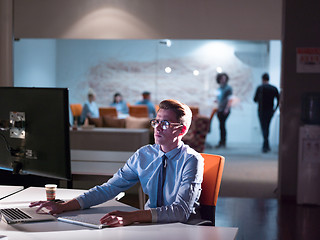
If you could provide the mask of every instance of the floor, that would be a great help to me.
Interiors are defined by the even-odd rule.
[[[221,148],[217,149],[213,147],[209,148],[207,147],[204,152],[208,153],[221,155],[225,157],[225,163],[219,196],[226,197],[235,197],[258,198],[277,198],[278,168],[278,152],[276,147],[273,147],[271,152],[266,153],[262,153],[260,145],[233,144],[235,145],[229,145],[225,148]]]
[[[280,202],[276,199],[265,199],[243,198],[221,197],[218,201],[216,209],[216,226],[231,227],[239,227],[236,240],[316,240],[320,239],[320,206],[304,206],[298,205],[292,202]]]
[[[274,146],[272,151],[266,154],[262,154],[259,146],[231,146],[224,149],[207,148],[204,152],[218,154],[225,156],[226,160],[222,183],[216,209],[216,226],[229,227],[238,227],[239,229],[236,240],[316,240],[320,239],[320,206],[298,205],[294,202],[279,202],[277,199],[277,186],[278,152]],[[126,203],[133,204],[138,201],[137,196],[129,195],[122,200]]]
[[[224,149],[207,148],[205,152],[223,155],[226,159],[226,162],[219,197],[216,209],[216,226],[235,227],[240,228],[236,240],[307,240],[320,239],[320,206],[298,205],[294,202],[278,202],[277,195],[278,167],[278,154],[277,147],[273,147],[271,152],[262,154],[260,146],[236,145],[232,146],[228,146]]]

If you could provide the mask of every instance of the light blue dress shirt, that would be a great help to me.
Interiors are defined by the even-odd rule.
[[[83,107],[80,120],[82,124],[84,122],[87,117],[95,118],[99,118],[99,110],[97,104],[94,102],[92,102],[86,101],[83,106]]]
[[[119,193],[128,189],[140,181],[143,191],[149,198],[145,205],[145,209],[150,209],[152,214],[152,222],[186,222],[191,214],[195,213],[201,191],[201,185],[203,177],[204,161],[201,155],[187,145],[182,142],[179,146],[171,151],[166,153],[167,159],[166,177],[163,189],[163,196],[164,206],[157,207],[157,193],[159,173],[164,153],[160,149],[158,144],[144,146],[138,150],[131,156],[123,167],[107,182],[102,185],[94,187],[87,192],[77,198],[81,208],[88,208],[114,198]]]

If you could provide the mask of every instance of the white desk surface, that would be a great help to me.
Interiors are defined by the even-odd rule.
[[[228,240],[235,239],[238,228],[203,226],[196,226],[179,223],[165,224],[136,224],[124,227],[106,228],[98,230],[58,221],[37,223],[29,223],[8,225],[1,221],[0,226],[0,235],[7,236],[7,240],[34,239],[44,239],[48,240],[65,239],[110,239],[141,240],[145,239],[166,240],[178,240],[182,239],[187,240],[205,240],[209,239],[222,240]],[[24,190],[7,198],[0,201],[0,206],[8,206],[20,204],[24,205],[28,202],[43,199],[45,199],[45,193],[44,188],[36,188],[32,187]],[[83,190],[58,189],[57,193],[57,197],[63,199],[70,199],[85,191]],[[111,200],[103,204],[103,206],[118,206],[120,210],[124,208],[131,209],[135,209],[131,207],[115,200]]]
[[[0,185],[0,199],[4,198],[23,189],[23,186],[14,186]]]

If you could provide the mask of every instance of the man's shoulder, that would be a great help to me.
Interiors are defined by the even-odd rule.
[[[195,150],[188,145],[184,144],[182,147],[182,153],[185,154],[186,159],[187,158],[191,158],[198,159],[198,160],[203,159],[200,153]]]
[[[277,86],[276,88],[274,85],[268,84],[264,87],[270,91],[274,92],[278,92]]]

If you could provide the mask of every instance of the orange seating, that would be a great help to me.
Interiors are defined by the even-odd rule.
[[[223,170],[224,168],[225,158],[222,156],[210,154],[200,153],[204,159],[204,168],[203,181],[201,186],[202,190],[200,198],[200,209],[201,219],[205,220],[209,220],[213,226],[215,225],[215,210],[219,193],[222,177]]]
[[[74,117],[80,117],[82,112],[82,105],[80,104],[70,104],[70,106],[72,113]]]
[[[218,109],[216,108],[215,107],[212,111],[211,115],[210,116],[210,120],[209,131],[207,132],[211,132],[211,126],[212,120],[215,114],[217,113]]]
[[[80,104],[70,104],[70,108],[73,116],[73,124],[76,124],[76,126],[79,122],[80,124],[80,118],[82,111],[82,105]]]
[[[118,115],[117,111],[115,107],[100,107],[99,110],[99,115],[100,117],[105,116],[118,117]]]
[[[148,119],[149,115],[148,109],[147,105],[130,105],[129,108],[129,115],[134,117],[143,118],[147,117]]]

